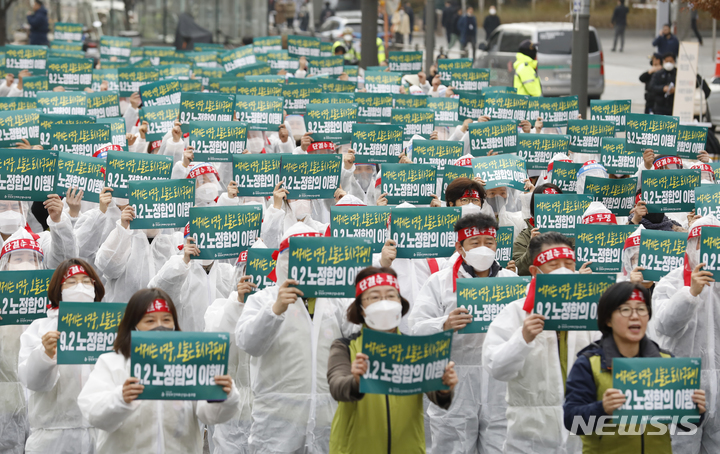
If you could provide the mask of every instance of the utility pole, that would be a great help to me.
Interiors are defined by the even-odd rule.
[[[425,59],[425,74],[430,75],[430,68],[434,61],[435,33],[435,14],[434,1],[428,0],[425,4]]]
[[[363,0],[361,3],[362,24],[361,25],[361,58],[360,67],[365,68],[378,65],[378,50],[376,42],[377,34],[378,8],[378,0]],[[390,50],[386,48],[386,54]]]
[[[587,118],[588,98],[588,63],[589,41],[589,0],[573,0],[573,21],[572,56],[571,65],[572,69],[571,88],[571,94],[578,96],[579,106],[579,111],[583,118]]]

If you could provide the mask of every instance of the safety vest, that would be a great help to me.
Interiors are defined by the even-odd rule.
[[[514,88],[516,88],[518,94],[527,95],[537,97],[542,96],[542,91],[539,78],[538,79],[536,71],[537,65],[537,61],[521,53],[516,53],[516,60],[513,65],[515,73],[514,76]]]
[[[385,59],[385,50],[384,43],[382,39],[378,37],[377,39],[376,37],[376,41],[378,52],[378,64],[384,63]]]
[[[350,44],[345,43],[343,40],[338,40],[333,44],[332,51],[333,55],[335,54],[335,50],[338,46],[342,45],[346,49],[346,53],[344,55],[344,60],[349,61],[356,60],[360,61],[360,53]]]

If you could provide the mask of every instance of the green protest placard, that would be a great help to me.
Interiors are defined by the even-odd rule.
[[[680,125],[678,127],[677,142],[677,156],[683,159],[689,159],[696,160],[700,151],[705,150],[706,146],[708,132],[708,128],[704,126]]]
[[[637,225],[605,225],[581,224],[576,226],[575,233],[575,252],[576,263],[578,268],[587,262],[591,262],[589,266],[594,273],[617,273],[622,271],[622,256],[625,240],[637,229]]]
[[[352,104],[354,100],[354,93],[314,93],[309,95],[309,104]]]
[[[459,121],[463,121],[467,119],[475,120],[482,116],[484,111],[484,96],[480,93],[471,93],[462,91],[459,92],[458,117]]]
[[[659,423],[676,423],[680,420],[683,424],[690,423],[699,424],[700,418],[698,409],[692,398],[695,390],[700,389],[701,367],[701,358],[625,358],[619,357],[613,359],[611,369],[613,378],[612,387],[626,396],[625,405],[613,411],[613,419],[624,425],[630,419],[633,424],[637,423],[657,425]]]
[[[59,307],[58,324],[57,331],[61,332],[57,345],[57,364],[95,364],[101,354],[113,351],[113,345],[117,335],[117,328],[125,313],[126,303],[91,303],[69,302],[62,301]]]
[[[152,46],[146,46],[142,48],[142,56],[150,60],[153,65],[160,65],[160,59],[164,57],[170,57],[174,56],[176,51],[174,47]]]
[[[252,294],[266,288],[277,284],[267,277],[275,267],[276,262],[273,258],[274,250],[267,248],[251,248],[247,250],[246,260],[245,275],[250,276],[252,281],[258,287],[252,290]]]
[[[429,96],[425,95],[399,94],[393,93],[392,96],[393,104],[393,108],[427,108]]]
[[[287,49],[290,56],[298,58],[302,56],[309,57],[320,57],[320,39],[315,37],[294,35],[287,35]]]
[[[448,185],[454,180],[461,177],[473,179],[474,175],[473,171],[471,167],[465,167],[450,165],[446,165],[443,171],[444,175],[443,176],[442,187],[441,200],[445,200],[445,192]]]
[[[128,192],[129,204],[134,208],[135,216],[130,225],[130,229],[155,229],[184,227],[190,221],[190,208],[195,204],[195,179],[172,179],[170,180],[148,181],[130,181]]]
[[[132,44],[132,38],[103,35],[100,39],[100,54],[101,58],[107,58],[116,57],[120,60],[128,60],[130,56]]]
[[[116,61],[112,61],[112,60],[104,58],[100,60],[101,67],[104,69],[117,69],[122,68],[128,66],[128,61],[124,61],[120,60]],[[140,59],[141,62],[145,60]],[[133,65],[132,60],[131,61],[131,65]],[[150,63],[148,60],[148,64]]]
[[[566,194],[536,194],[534,198],[535,202],[535,226],[540,229],[541,233],[548,231],[555,231],[574,238],[576,225],[582,225],[582,215],[593,200],[592,195],[586,194]]]
[[[118,146],[123,150],[128,151],[126,133],[126,124],[124,118],[115,117],[111,118],[97,118],[97,124],[104,124],[109,126],[111,131],[111,141],[112,145]],[[116,146],[112,149],[118,149]],[[102,155],[97,157],[103,157]],[[109,149],[103,151],[108,151]]]
[[[451,330],[427,336],[405,336],[363,328],[362,333],[362,353],[368,355],[368,371],[360,378],[360,393],[403,396],[450,389],[442,383],[442,377],[450,360],[453,334]]]
[[[105,163],[104,159],[89,157],[71,153],[59,152],[57,164],[57,175],[55,181],[55,193],[64,196],[69,188],[75,188],[84,191],[83,200],[96,203],[99,203],[99,195],[104,186],[104,176],[103,172]]]
[[[642,152],[629,152],[625,146],[626,138],[620,138],[602,137],[600,147],[601,163],[606,169],[609,174],[624,175],[632,175],[636,173],[638,168],[643,162],[643,156]]]
[[[53,125],[58,124],[94,124],[96,121],[96,117],[87,115],[68,115],[68,116],[57,114],[44,114],[42,113],[38,115],[39,125],[39,132],[40,144],[44,147],[50,147],[50,131]]]
[[[256,51],[260,53],[266,53],[274,50],[278,50],[282,49],[282,36],[266,36],[262,37],[253,37],[253,45]]]
[[[257,96],[235,95],[235,115],[238,120],[246,123],[251,130],[258,130],[262,131],[275,130],[283,123],[283,109],[284,101],[282,97],[274,96]]]
[[[344,59],[342,55],[337,56],[329,56],[325,57],[321,56],[315,57],[311,56],[307,57],[308,71],[308,75],[322,75],[339,76],[343,71],[343,65]]]
[[[273,70],[267,63],[255,63],[255,64],[249,65],[239,68],[227,73],[229,76],[231,75],[237,78],[244,78],[248,81],[277,83],[284,81],[284,76],[272,75]]]
[[[329,57],[333,55],[332,46],[333,48],[333,44],[334,43],[321,41],[320,46],[320,56],[323,57]]]
[[[225,45],[221,43],[194,43],[194,51],[202,52],[207,51],[215,51],[220,52],[225,50]],[[254,39],[260,39],[259,37]],[[277,37],[271,37],[274,38],[279,38]]]
[[[106,186],[112,188],[114,197],[123,198],[127,198],[129,193],[129,184],[131,181],[154,180],[162,180],[169,179],[171,175],[173,163],[173,156],[146,154],[119,151],[109,151],[107,155],[106,178]]]
[[[387,228],[391,207],[387,206],[336,206],[331,208],[330,223],[330,228],[332,237],[341,238],[367,238],[371,241],[373,253],[380,253],[385,243],[389,238],[389,232]]]
[[[700,169],[679,169],[675,170],[643,170],[641,177],[641,198],[646,204],[649,213],[685,212],[693,210],[695,203],[695,194],[694,189],[700,185],[701,173]]]
[[[494,120],[486,122],[476,122],[469,125],[468,130],[469,134],[471,151],[474,156],[485,156],[489,151],[493,151],[499,154],[516,153],[518,141],[517,124],[516,120]]]
[[[323,154],[321,155],[283,155],[280,174],[283,185],[289,192],[288,199],[322,199],[333,198],[335,191],[339,188],[342,162],[342,156],[338,154]]]
[[[683,266],[687,240],[687,233],[683,232],[667,231],[644,229],[641,232],[638,266],[646,268],[642,271],[643,279],[650,281],[658,281],[672,270]]]
[[[389,205],[396,205],[407,202],[413,204],[429,204],[436,189],[436,176],[437,170],[434,165],[424,164],[393,164],[387,163],[381,165],[381,193],[387,193],[386,197]]]
[[[266,53],[267,63],[270,66],[272,70],[278,70],[295,71],[299,69],[299,58],[291,56],[287,50],[273,50]]]
[[[171,332],[143,331],[133,331],[131,338],[131,375],[139,379],[139,384],[144,386],[143,392],[139,395],[138,400],[199,400],[218,401],[227,399],[227,394],[215,382],[215,376],[228,374],[229,333]]]
[[[637,189],[637,178],[614,179],[588,176],[585,180],[584,194],[593,194],[594,200],[602,202],[613,214],[619,216],[629,216],[631,210],[635,205],[635,197]]]
[[[284,109],[288,115],[304,115],[306,107],[309,102],[309,98],[311,94],[318,94],[322,92],[321,86],[313,82],[309,83],[290,85],[286,84],[282,85],[282,96],[284,100]]]
[[[235,96],[223,94],[186,92],[181,94],[181,99],[179,113],[180,122],[183,133],[189,132],[189,123],[192,121],[232,121],[235,107]]]
[[[701,231],[700,244],[700,262],[705,264],[702,270],[712,272],[714,278],[717,282],[720,278],[720,228],[714,227],[703,227]]]
[[[114,91],[119,92],[119,86],[118,69],[93,69],[91,87],[94,92],[100,92],[102,89],[102,82],[107,82],[107,91]]]
[[[364,80],[366,93],[389,93],[398,94],[400,90],[402,75],[403,74],[383,71],[366,71]]]
[[[452,71],[450,85],[459,90],[474,91],[478,91],[485,87],[489,87],[490,77],[490,69],[467,68],[469,69],[460,69]]]
[[[17,77],[20,71],[27,70],[34,76],[45,76],[46,72],[46,61],[48,54],[48,49],[46,46],[30,45],[9,45],[4,46],[4,57],[5,64],[3,69],[6,74],[12,74]]]
[[[144,121],[148,122],[148,131],[146,134],[146,140],[149,142],[160,141],[167,132],[171,130],[179,114],[179,105],[167,105],[169,106],[142,107],[139,112],[139,119],[141,123]],[[158,142],[157,147],[161,146]],[[158,148],[154,146],[152,148]]]
[[[142,47],[131,47],[130,54],[129,63],[134,64],[142,60],[144,60],[144,48]]]
[[[193,62],[193,65],[208,67],[216,67],[218,58],[218,52],[214,51],[207,51],[203,52],[189,52],[185,55]]]
[[[202,82],[202,85],[206,87],[209,85],[210,78],[222,78],[226,74],[225,70],[221,67],[206,67],[195,65],[193,68],[193,75]]]
[[[391,213],[391,220],[390,231],[391,239],[397,243],[397,258],[425,258],[448,257],[454,253],[457,235],[454,230],[455,223],[460,219],[461,211],[459,207],[435,207],[431,208],[407,208],[393,209]]]
[[[24,271],[0,271],[0,318],[0,326],[15,325],[30,325],[34,320],[46,317],[46,307],[49,303],[47,292],[54,270],[28,270]],[[27,241],[22,239],[18,241]]]
[[[47,58],[48,85],[51,90],[56,87],[61,86],[68,90],[82,90],[91,86],[92,82],[93,63],[93,59],[77,58]]]
[[[408,140],[414,135],[419,135],[428,140],[435,127],[435,111],[427,108],[423,109],[401,109],[393,108],[391,115],[391,124],[404,125],[404,140]]]
[[[52,58],[62,58],[75,60],[76,59],[84,59],[86,54],[82,51],[76,51],[59,49],[51,48],[48,53],[48,60]]]
[[[245,45],[247,46],[238,47],[227,51],[219,55],[219,62],[224,68],[226,72],[230,72],[236,69],[256,63],[256,58],[253,49],[253,45]]]
[[[201,81],[192,79],[181,79],[180,82],[182,92],[199,92],[203,91],[203,86]]]
[[[459,119],[458,115],[459,109],[459,99],[453,98],[436,98],[432,97],[427,100],[427,107],[435,112],[435,126],[456,127],[459,123]]]
[[[463,141],[458,141],[422,140],[413,140],[411,151],[408,153],[415,164],[432,164],[436,166],[439,171],[442,171],[446,165],[451,165],[459,158],[463,155]]]
[[[219,162],[232,162],[232,154],[240,154],[244,152],[246,145],[247,127],[246,123],[233,121],[217,122],[194,121],[189,124],[190,129],[189,134],[189,144],[195,149],[194,154],[194,159],[198,161]]]
[[[345,72],[348,76],[348,80],[356,83],[359,75],[358,66],[345,64],[343,67],[343,72]]]
[[[524,120],[526,116],[526,112],[528,105],[528,96],[515,94],[516,93],[496,92],[484,93],[484,114],[494,120],[502,119],[511,120]]]
[[[357,104],[307,104],[306,109],[305,120],[306,130],[311,133],[314,141],[330,141],[338,143],[349,143],[352,138],[352,129],[353,125],[357,120],[357,114],[358,108]]]
[[[472,68],[472,59],[468,58],[462,58],[460,59],[439,59],[437,63],[437,69],[443,84],[448,85],[452,79],[452,74],[456,71],[464,70]]]
[[[53,26],[53,32],[54,40],[69,41],[81,41],[83,38],[83,24],[77,23],[56,22]]]
[[[212,260],[227,259],[237,259],[240,252],[248,250],[252,246],[259,236],[263,213],[262,207],[258,205],[239,206],[228,206],[196,207],[190,208],[190,224],[189,231],[191,236],[200,250],[200,255],[191,257],[193,259],[208,259]]]
[[[231,154],[233,165],[233,178],[238,186],[238,197],[252,197],[269,196],[273,194],[274,187],[280,182],[281,155],[277,154]]]
[[[662,115],[640,114],[626,114],[626,148],[632,152],[642,152],[648,148],[654,150],[656,154],[669,155],[677,155],[677,137],[679,129],[679,122],[678,117],[674,117]]]
[[[514,155],[498,155],[473,158],[472,163],[474,174],[484,180],[486,189],[491,189],[499,187],[508,187],[524,191],[524,181],[528,178],[524,160]]]
[[[305,298],[329,298],[333,297],[342,298],[355,298],[355,279],[358,273],[372,264],[372,247],[370,238],[294,237],[289,240],[289,278],[298,282],[296,287],[302,291]]]
[[[39,92],[37,96],[38,107],[41,108],[43,113],[47,114],[70,115],[87,115],[87,109],[86,92]]]
[[[583,164],[558,161],[553,161],[552,177],[551,182],[559,187],[563,193],[577,193],[577,174],[582,165]]]
[[[56,39],[51,42],[50,47],[50,52],[57,51],[61,51],[80,52],[83,56],[80,58],[84,58],[84,54],[83,48],[84,44],[82,41],[64,40],[58,40]]]
[[[187,64],[175,64],[171,65],[161,65],[155,67],[158,71],[159,80],[176,79],[183,79],[187,80],[190,76],[190,71],[191,65]]]
[[[237,93],[237,82],[231,79],[215,78],[211,78],[208,86],[207,87],[208,92],[212,93],[235,94]]]
[[[98,91],[100,92],[88,93],[86,95],[87,109],[87,114],[99,118],[107,118],[120,117],[119,94],[117,91]]]
[[[527,114],[526,118],[533,124],[538,117],[542,118],[544,128],[553,128],[566,127],[569,120],[577,120],[579,116],[579,105],[577,96],[566,96],[562,97],[530,97],[528,100]],[[493,89],[499,87],[489,87]]]
[[[422,71],[423,57],[423,51],[397,52],[392,51],[388,53],[388,67],[391,72],[399,72],[405,74],[415,74]]]
[[[352,134],[351,149],[356,150],[356,162],[369,162],[376,163],[397,162],[402,151],[403,139],[403,127],[400,125],[369,125],[354,123],[352,126]]]
[[[334,93],[342,93],[355,92],[356,86],[356,82],[345,81],[329,79],[319,79],[318,82],[321,86],[323,92]]]
[[[35,109],[37,108],[37,100],[33,97],[0,97],[0,111],[22,110]]]
[[[626,127],[626,115],[631,112],[631,100],[590,100],[591,120],[609,121],[615,123],[615,131],[625,131]]]
[[[21,149],[0,149],[0,200],[42,201],[46,200],[48,195],[54,193],[55,178],[57,170],[57,152],[49,150]]]
[[[180,103],[181,99],[181,92],[180,81],[178,80],[169,79],[145,84],[139,87],[139,91],[142,101],[144,107],[150,107],[164,105],[175,105]]]
[[[720,185],[712,185],[704,184],[706,185],[701,185],[695,188],[695,208],[696,214],[702,217],[707,216],[713,216],[720,221]]]
[[[393,100],[391,94],[361,93],[355,93],[354,101],[358,106],[357,121],[363,123],[389,123],[391,120],[392,106]]]
[[[99,149],[111,143],[111,133],[110,126],[103,124],[80,124],[74,125],[54,124],[50,130],[50,146],[55,150],[87,156],[92,156]]]
[[[458,334],[464,334],[487,333],[489,326],[495,318],[509,303],[525,296],[527,287],[531,280],[529,276],[524,277],[465,278],[457,279],[457,307],[467,309],[469,315],[473,317],[472,321],[464,328],[458,331]]]
[[[250,96],[275,96],[279,97],[282,96],[284,84],[274,83],[248,82],[246,81],[238,81],[236,84],[236,94]]]
[[[513,246],[514,242],[514,229],[511,225],[506,227],[499,227],[497,230],[496,242],[497,246],[496,253],[496,260],[500,265],[501,267],[505,268],[512,259]]]
[[[27,77],[23,78],[23,97],[31,97],[35,98],[38,92],[45,91],[49,91],[48,81],[48,77],[44,75],[42,76],[35,76]]]
[[[569,145],[570,138],[566,135],[548,134],[534,134],[518,133],[518,157],[524,159],[528,170],[545,170],[554,155],[560,153],[567,154]]]
[[[27,139],[30,144],[34,145],[39,143],[39,118],[40,114],[38,109],[25,109],[27,110],[0,111],[0,147],[6,148],[13,147],[23,139]]]
[[[598,331],[597,321],[598,303],[601,295],[616,282],[616,274],[576,274],[559,276],[547,274],[537,274],[536,279],[535,306],[534,311],[545,316],[544,331]]]
[[[129,97],[134,93],[139,91],[141,86],[151,82],[155,82],[159,80],[159,72],[154,68],[122,67],[117,69],[118,73],[118,80],[120,95],[122,97]]]
[[[568,120],[567,133],[570,137],[569,151],[576,153],[600,153],[600,142],[602,137],[614,137],[615,126],[613,122],[607,121],[579,120]]]

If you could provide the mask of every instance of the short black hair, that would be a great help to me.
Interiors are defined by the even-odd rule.
[[[542,247],[546,245],[563,245],[573,249],[571,241],[564,235],[558,232],[550,231],[538,235],[530,240],[527,250],[531,260],[531,263],[542,251]]]
[[[480,183],[467,177],[459,177],[450,182],[447,187],[445,193],[445,199],[449,206],[451,202],[455,206],[457,200],[461,199],[465,191],[474,189],[479,192],[480,199],[484,204],[486,197],[486,192]]]
[[[664,61],[666,58],[671,57],[673,58],[673,61],[676,61],[676,55],[673,53],[672,52],[664,54],[662,60]]]
[[[535,204],[534,199],[535,194],[542,194],[544,190],[549,188],[553,189],[557,191],[561,194],[563,193],[561,189],[556,185],[551,183],[546,183],[535,188],[531,196],[530,204],[530,208],[531,216],[534,217],[534,208]]]
[[[611,336],[613,332],[611,327],[606,324],[611,320],[613,312],[621,305],[628,301],[633,291],[637,290],[642,293],[648,309],[648,321],[652,315],[651,299],[649,291],[642,285],[627,281],[614,284],[607,289],[599,299],[597,312],[598,316],[598,327],[604,337]]]
[[[479,213],[461,217],[456,223],[454,227],[455,233],[465,229],[475,227],[481,230],[491,228],[498,229],[498,224],[495,218],[486,214]]]

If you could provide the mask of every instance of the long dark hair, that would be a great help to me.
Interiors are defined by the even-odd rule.
[[[120,353],[126,358],[130,358],[131,348],[131,333],[142,319],[146,313],[150,303],[156,299],[162,299],[167,302],[174,320],[175,331],[181,331],[178,321],[177,312],[173,302],[167,293],[160,289],[156,288],[150,288],[137,291],[130,299],[126,307],[125,313],[118,327],[118,331],[113,348],[115,352]]]
[[[347,309],[347,318],[349,322],[360,325],[364,323],[364,319],[362,312],[363,307],[361,302],[362,294],[357,296]],[[396,273],[392,268],[386,267],[367,267],[358,273],[356,277],[355,284],[356,285],[364,279],[375,274],[385,273],[397,277]],[[409,311],[410,307],[409,302],[401,296],[402,313],[403,317]]]
[[[101,302],[105,294],[105,290],[100,278],[92,266],[84,260],[77,258],[73,258],[64,261],[56,267],[48,287],[48,299],[50,300],[52,308],[58,308],[62,295],[62,281],[64,276],[69,268],[76,265],[83,267],[89,276],[94,281],[95,295],[94,302]]]

